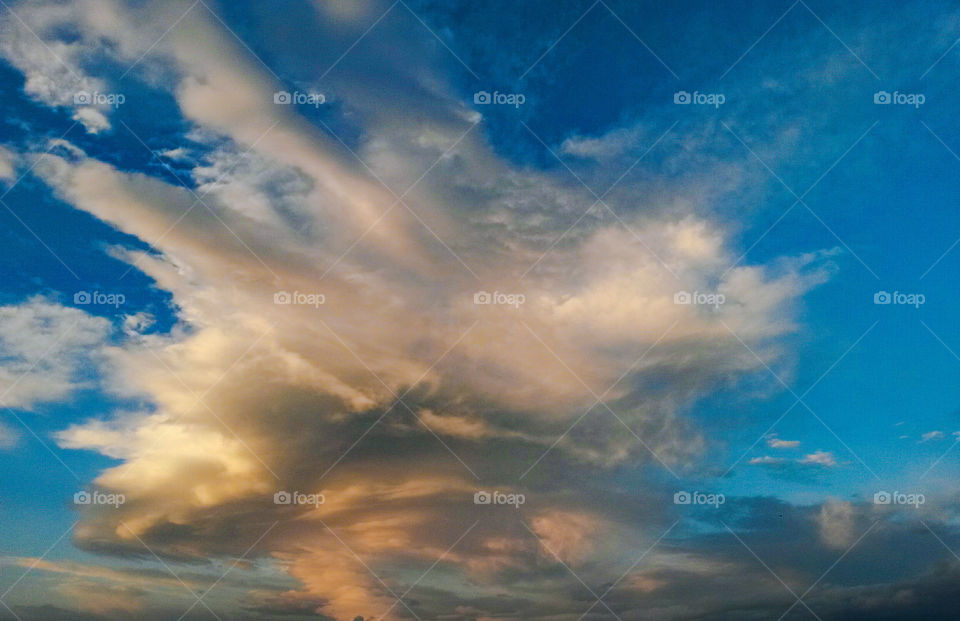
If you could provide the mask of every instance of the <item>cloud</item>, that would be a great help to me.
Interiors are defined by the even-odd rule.
[[[115,247],[111,255],[136,266],[172,295],[179,321],[169,333],[148,334],[149,316],[124,319],[127,341],[103,348],[109,324],[78,311],[35,302],[55,322],[30,321],[28,305],[11,311],[9,339],[24,339],[17,371],[67,317],[85,329],[83,338],[19,388],[21,404],[64,398],[88,383],[74,375],[78,360],[93,350],[104,389],[142,405],[67,426],[55,435],[61,448],[95,451],[114,460],[94,482],[128,498],[121,508],[83,507],[75,538],[80,548],[125,558],[143,553],[141,539],[163,556],[192,561],[251,553],[250,562],[279,561],[299,583],[297,589],[251,595],[250,609],[312,610],[338,618],[403,611],[389,591],[411,570],[432,571],[416,597],[434,611],[455,599],[488,616],[561,614],[570,601],[553,602],[545,593],[566,593],[553,557],[591,571],[654,530],[664,506],[643,507],[642,521],[632,514],[636,490],[613,481],[618,468],[690,467],[709,442],[685,415],[699,400],[772,366],[789,365],[779,341],[794,332],[796,300],[829,277],[826,252],[738,266],[731,232],[697,209],[632,197],[577,221],[589,196],[552,173],[526,169],[498,157],[443,79],[428,67],[413,67],[415,91],[398,93],[393,79],[355,81],[354,60],[344,60],[343,104],[365,132],[351,152],[292,109],[272,103],[277,84],[208,13],[197,7],[145,57],[136,74],[170,94],[208,153],[190,172],[198,195],[167,180],[99,160],[76,149],[31,161],[57,197],[149,245],[156,253]],[[186,6],[138,10],[106,2],[101,22],[85,15],[86,4],[38,5],[21,7],[42,34],[56,43],[57,25],[76,24],[77,38],[59,48],[71,63],[97,50],[128,66],[156,39],[143,24],[170,24]],[[54,106],[70,105],[61,95],[78,78],[33,59],[34,44],[18,37],[3,53],[28,76],[28,95]],[[692,552],[661,560],[663,573],[630,580],[632,594],[661,594],[675,577],[740,567],[733,561],[713,564]],[[485,487],[526,493],[530,504],[521,509],[472,504],[481,479]],[[277,491],[323,492],[326,502],[319,508],[273,503]],[[524,295],[522,305],[476,304],[473,295],[482,290]],[[725,303],[708,306],[674,302],[678,291],[722,293]],[[569,143],[568,152],[598,157],[627,147]],[[88,131],[105,131],[110,120],[85,107]],[[834,467],[833,455],[817,450],[798,462]],[[667,176],[662,181],[667,196],[694,191]],[[389,62],[399,39],[386,36],[375,44]],[[379,180],[402,190],[418,182],[401,203]],[[132,592],[118,593],[124,611],[138,603]],[[738,167],[714,162],[734,185]],[[524,591],[513,600],[501,597],[505,583]],[[323,303],[300,304],[298,295],[323,296]],[[90,602],[107,613],[109,593]],[[582,496],[593,492],[599,501],[587,510]],[[288,304],[276,303],[279,291],[295,294]]]
[[[780,457],[775,457],[767,455],[752,458],[747,462],[751,465],[764,466],[798,476],[803,469],[816,468],[831,468],[839,465],[832,453],[818,450],[799,458],[791,459]],[[784,448],[775,446],[773,448]]]
[[[780,449],[795,448],[800,445],[800,441],[795,441],[783,440],[777,437],[776,434],[771,434],[767,436],[767,445],[772,448]]]
[[[628,151],[635,150],[646,142],[651,144],[658,138],[646,127],[637,124],[637,126],[614,129],[600,137],[586,137],[576,136],[565,139],[560,148],[561,153],[589,159],[607,160],[620,155]]]
[[[845,549],[852,544],[856,535],[855,529],[854,508],[850,502],[832,500],[823,504],[816,519],[821,539],[828,547]]]
[[[787,460],[781,458],[777,458],[769,456],[761,456],[749,460],[749,464],[754,465],[773,465],[786,463]]]
[[[110,128],[111,126],[107,118],[101,111],[91,107],[83,107],[76,110],[71,118],[82,124],[89,133],[94,134],[99,133]]]
[[[0,450],[8,449],[13,447],[19,442],[19,434],[5,425],[0,425]]]
[[[937,430],[928,432],[921,434],[921,440],[917,443],[924,443],[930,441],[942,439],[944,436],[944,432]]]
[[[0,16],[0,27],[4,34],[0,42],[0,54],[25,75],[24,92],[30,97],[49,106],[71,108],[74,112],[74,119],[93,134],[110,127],[105,113],[110,107],[86,105],[75,98],[79,93],[109,93],[107,82],[84,71],[83,67],[94,60],[98,41],[85,35],[92,35],[91,27],[96,25],[105,30],[113,30],[114,34],[123,31],[122,13],[109,2],[92,1],[61,3],[43,2],[31,7],[19,5]],[[58,30],[64,24],[76,24],[74,31],[79,37],[58,36],[66,33]]]
[[[85,373],[91,363],[95,363],[101,357],[111,330],[110,323],[106,320],[90,316],[80,310],[64,307],[39,297],[35,297],[20,304],[0,306],[0,400],[6,407],[30,409],[41,403],[63,400],[79,389],[95,386],[94,380]]]
[[[58,585],[57,589],[60,594],[75,603],[79,610],[96,614],[114,616],[120,613],[130,615],[143,609],[145,604],[145,594],[143,590],[102,584],[98,582],[81,580],[68,580]]]
[[[568,565],[576,566],[592,554],[596,539],[595,535],[603,530],[601,521],[588,513],[579,511],[554,511],[536,516],[532,522],[532,528],[539,538],[542,546],[551,557],[555,556]]]
[[[190,161],[190,151],[183,147],[176,147],[178,148],[167,149],[159,152],[159,155],[166,158],[177,161]]]
[[[6,181],[10,181],[14,180],[16,156],[12,151],[0,145],[0,180]]]
[[[826,467],[833,467],[837,465],[836,459],[831,452],[819,450],[807,455],[800,459],[798,463],[816,465]]]

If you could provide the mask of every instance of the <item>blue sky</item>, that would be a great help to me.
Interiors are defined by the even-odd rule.
[[[960,63],[960,14],[949,2],[868,3],[548,2],[145,2],[76,0],[4,3],[0,12],[0,403],[0,619],[257,618],[587,619],[950,618],[957,554],[960,330],[952,317],[960,299],[953,281],[960,265],[960,127],[952,88]],[[475,493],[523,494],[521,507],[476,504]],[[323,505],[278,502],[276,493],[323,494]],[[677,303],[680,292],[710,296],[717,304]],[[520,104],[486,103],[479,93],[513,97]],[[82,490],[98,494],[91,505],[73,499]],[[898,491],[889,506],[874,494]]]

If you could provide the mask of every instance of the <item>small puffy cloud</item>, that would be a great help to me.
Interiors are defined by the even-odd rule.
[[[144,312],[138,312],[124,317],[122,326],[125,333],[129,336],[137,335],[153,326],[156,320],[152,314]]]
[[[0,146],[0,180],[7,181],[11,181],[14,179],[15,161],[15,154],[7,148]]]
[[[837,465],[836,459],[832,453],[826,451],[818,450],[813,453],[807,455],[800,459],[798,463],[811,465],[815,465],[827,467],[833,467]]]
[[[159,155],[168,159],[179,161],[190,161],[190,151],[183,147],[178,147],[176,148],[164,150],[159,152]]]
[[[85,106],[77,109],[74,113],[72,118],[80,123],[84,126],[88,133],[95,134],[108,129],[112,126],[105,115],[98,109],[89,106]]]
[[[749,464],[754,465],[770,465],[781,464],[786,463],[786,460],[782,458],[777,458],[770,456],[763,456],[759,457],[753,458],[749,461]]]
[[[795,448],[800,445],[800,441],[790,440],[784,440],[777,437],[776,434],[771,434],[767,436],[767,445],[772,448],[781,449]]]
[[[647,128],[640,126],[618,128],[598,137],[591,137],[573,136],[563,141],[560,148],[562,153],[579,157],[603,160],[619,156],[628,151],[646,148],[651,145],[645,143],[653,142],[657,136],[650,136]]]
[[[16,445],[19,440],[19,434],[8,427],[0,424],[0,450],[9,449]]]
[[[931,441],[938,440],[944,438],[944,433],[938,430],[934,430],[922,434],[919,443],[923,443]]]

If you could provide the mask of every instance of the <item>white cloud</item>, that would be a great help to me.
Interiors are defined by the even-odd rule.
[[[767,445],[772,448],[782,449],[795,448],[800,445],[800,441],[796,441],[784,440],[777,437],[776,434],[771,434],[767,436]]]
[[[181,147],[164,150],[159,152],[159,155],[166,158],[177,161],[189,161],[190,157],[190,152],[188,149]]]
[[[90,363],[99,359],[110,331],[109,322],[78,310],[57,305],[41,298],[35,298],[21,304],[0,307],[0,402],[7,407],[29,409],[40,403],[62,400],[79,388],[92,386],[92,380],[83,376]]]
[[[24,91],[31,98],[52,106],[74,107],[74,95],[79,92],[103,92],[106,84],[98,78],[88,75],[81,69],[82,61],[92,49],[89,41],[79,40],[67,42],[51,33],[60,24],[73,22],[84,23],[84,7],[79,3],[39,3],[33,7],[17,6],[16,13],[7,10],[0,18],[4,35],[0,40],[0,54],[21,71],[25,77]],[[76,119],[90,128],[106,122],[106,118],[87,108],[76,108]],[[44,40],[38,39],[34,32]]]
[[[0,424],[0,450],[8,449],[13,447],[18,443],[20,436],[18,433],[6,426]]]
[[[942,439],[944,437],[944,433],[938,430],[934,430],[922,434],[919,443],[924,443],[930,441]]]
[[[104,114],[99,110],[93,107],[85,106],[75,110],[72,118],[80,123],[84,126],[88,133],[95,134],[110,128],[110,123]]]
[[[800,459],[798,463],[817,465],[827,467],[833,467],[837,465],[836,459],[832,453],[826,451],[818,450],[813,453],[807,455]]]
[[[14,178],[14,174],[16,157],[14,153],[8,149],[0,145],[0,180],[7,181],[12,181]]]
[[[781,464],[786,462],[786,460],[782,458],[777,458],[770,456],[763,456],[750,459],[749,464],[754,465],[766,465]]]
[[[565,139],[561,145],[561,153],[584,158],[591,158],[599,160],[604,160],[619,156],[629,151],[642,151],[649,147],[658,138],[648,128],[642,125],[636,125],[630,127],[614,129],[599,137],[587,137],[575,136]]]

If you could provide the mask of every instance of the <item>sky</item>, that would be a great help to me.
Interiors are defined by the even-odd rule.
[[[960,290],[960,117],[954,91],[960,64],[960,9],[952,2],[739,2],[367,0],[238,1],[0,0],[0,620],[246,620],[835,620],[952,619],[960,602],[960,382]]]

